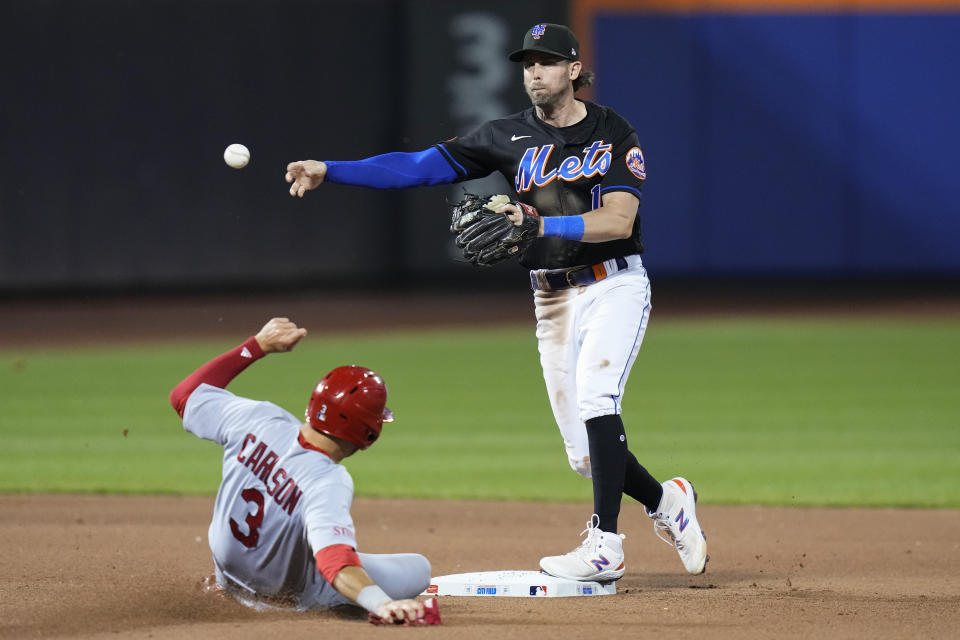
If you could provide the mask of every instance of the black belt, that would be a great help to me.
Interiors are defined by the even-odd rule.
[[[558,290],[587,285],[596,282],[625,269],[629,266],[627,260],[623,257],[618,257],[598,264],[566,269],[544,270],[534,270],[530,272],[532,290]]]

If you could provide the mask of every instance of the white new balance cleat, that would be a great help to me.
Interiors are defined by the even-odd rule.
[[[580,581],[607,581],[618,580],[623,576],[625,569],[622,541],[625,535],[601,531],[598,527],[599,519],[595,513],[586,524],[587,528],[579,535],[587,534],[586,539],[574,550],[564,555],[544,557],[540,561],[540,567],[544,572],[557,577]]]
[[[706,538],[699,524],[696,514],[696,504],[697,496],[691,483],[682,477],[676,477],[663,483],[663,495],[657,511],[647,513],[654,521],[654,530],[657,536],[676,549],[687,571],[695,575],[705,572],[708,559]]]

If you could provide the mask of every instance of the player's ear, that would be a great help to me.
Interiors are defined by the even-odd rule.
[[[582,69],[582,61],[574,61],[570,63],[568,70],[570,81],[576,80],[579,76]]]

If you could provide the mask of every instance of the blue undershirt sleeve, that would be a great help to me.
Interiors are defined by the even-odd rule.
[[[418,152],[396,152],[379,155],[356,161],[325,161],[327,168],[325,181],[330,182],[383,189],[448,184],[456,181],[457,173],[436,148],[432,147]]]

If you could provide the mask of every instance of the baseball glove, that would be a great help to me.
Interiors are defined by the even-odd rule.
[[[450,231],[458,234],[455,243],[463,252],[465,259],[476,266],[490,266],[519,255],[537,235],[539,227],[536,209],[532,206],[517,202],[511,203],[522,209],[523,217],[521,224],[517,225],[504,214],[494,211],[510,201],[506,195],[499,195],[488,197],[480,197],[473,194],[465,194],[464,198],[453,206]]]

